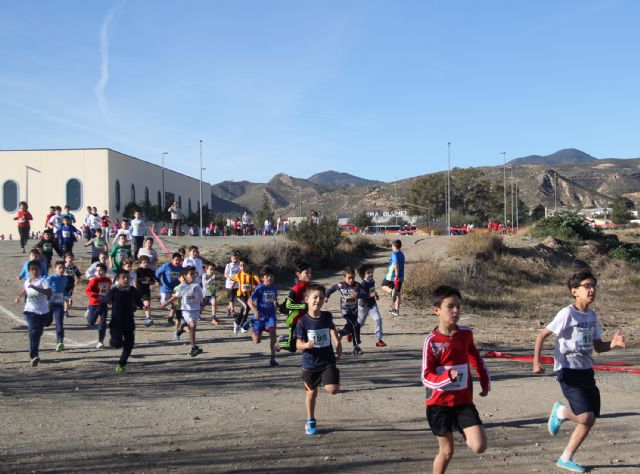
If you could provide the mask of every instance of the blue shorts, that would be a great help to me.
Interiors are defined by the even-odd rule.
[[[255,320],[253,324],[253,330],[255,334],[259,334],[272,328],[275,328],[277,324],[276,317],[275,315],[270,315],[263,318],[259,320]]]
[[[563,394],[569,403],[572,412],[577,415],[588,412],[592,412],[596,417],[600,417],[600,407],[601,403],[599,390],[596,386],[593,369],[571,369],[565,368],[556,372],[557,379],[560,384]]]

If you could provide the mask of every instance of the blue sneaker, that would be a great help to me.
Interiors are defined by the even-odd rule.
[[[556,435],[558,432],[561,425],[565,420],[558,418],[557,413],[558,409],[563,406],[560,402],[555,402],[551,411],[548,421],[548,430],[551,435]]]
[[[560,458],[559,457],[556,463],[557,466],[570,471],[575,472],[581,473],[586,472],[586,468],[583,468],[585,467],[579,465],[572,460],[565,461]]]
[[[306,434],[311,435],[315,435],[318,433],[316,425],[316,420],[314,419],[309,419],[305,424],[305,428]]]

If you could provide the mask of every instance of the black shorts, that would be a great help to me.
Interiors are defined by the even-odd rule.
[[[340,381],[340,373],[338,368],[334,365],[330,365],[320,370],[302,369],[302,376],[306,390],[308,391],[316,389],[321,383],[324,385],[339,385]]]
[[[599,390],[596,385],[593,369],[570,369],[566,368],[556,372],[557,379],[560,384],[563,393],[568,402],[573,413],[577,415],[587,412],[593,412],[596,417],[600,417],[600,411],[601,403]]]
[[[150,302],[151,298],[151,296],[150,291],[141,291],[140,293],[140,297],[143,302],[145,301]]]
[[[450,407],[437,405],[427,406],[426,413],[428,424],[432,432],[436,436],[444,436],[453,431],[457,430],[463,433],[463,430],[472,426],[483,425],[478,413],[474,404],[469,404]]]
[[[386,287],[393,289],[395,287],[394,282],[386,279],[383,279],[381,283],[381,286]],[[397,289],[398,292],[400,292],[402,287],[402,282],[401,280],[398,284]]]
[[[227,293],[228,301],[232,303],[235,302],[237,295],[237,289],[226,289]]]

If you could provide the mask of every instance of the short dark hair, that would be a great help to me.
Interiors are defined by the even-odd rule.
[[[309,295],[311,292],[316,291],[320,292],[323,296],[326,296],[326,288],[322,285],[318,283],[310,283],[307,288],[305,292],[305,296]]]
[[[268,275],[274,276],[274,272],[273,270],[269,265],[262,267],[259,274],[261,278],[262,277]]]
[[[357,271],[360,278],[364,278],[366,272],[370,270],[373,271],[374,268],[372,264],[369,264],[365,263],[360,266]]]
[[[95,229],[94,228],[94,233],[102,233],[102,229],[103,228],[99,227]]]
[[[53,266],[54,268],[58,266],[63,266],[63,268],[65,264],[63,260],[58,260],[54,262]]]
[[[352,267],[348,266],[344,268],[343,273],[344,276],[348,275],[352,275],[355,276],[355,271]]]
[[[597,284],[597,280],[590,268],[583,268],[574,272],[568,280],[567,283],[569,290],[580,287],[582,281],[589,279],[592,279]]]
[[[176,258],[182,259],[183,257],[183,255],[177,252],[174,252],[171,257],[172,260]]]
[[[248,266],[250,265],[249,261],[247,257],[241,257],[239,260],[240,263],[245,263],[246,266]]]
[[[150,258],[148,256],[144,255],[140,255],[138,258],[138,263],[139,263],[144,261],[148,263],[150,262]]]
[[[65,253],[64,254],[63,258],[70,257],[75,258],[74,254],[72,253],[74,252],[69,251]]]
[[[154,239],[151,237],[147,237],[143,240],[148,241],[152,241],[152,243]]]
[[[197,246],[193,245],[189,247],[188,250],[190,252],[194,250],[199,250],[199,248]]]
[[[48,228],[42,231],[43,234],[47,234],[52,235],[52,233],[53,233],[51,229]]]
[[[446,285],[440,285],[433,290],[431,295],[432,301],[432,305],[435,307],[440,307],[444,299],[454,296],[456,296],[462,300],[461,292],[456,288],[452,286]]]
[[[115,272],[115,277],[113,277],[117,280],[121,275],[126,275],[128,278],[129,276],[129,272],[125,270],[121,269]]]
[[[98,263],[96,266],[96,269],[100,268],[101,269],[106,272],[107,270],[107,269],[106,265],[102,263]]]
[[[309,269],[311,269],[311,265],[307,262],[304,260],[298,258],[294,260],[293,265],[296,274],[297,273],[301,273]]]
[[[28,262],[28,266],[27,267],[28,271],[32,269],[33,268],[38,268],[36,269],[40,270],[40,265],[39,261],[33,260]]]
[[[192,272],[196,272],[196,268],[193,266],[186,266],[188,267],[184,267],[182,273],[185,274]]]
[[[391,244],[397,248],[399,248],[398,249],[402,247],[402,243],[401,240],[397,239],[391,242]]]

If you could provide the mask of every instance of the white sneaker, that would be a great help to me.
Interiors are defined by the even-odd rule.
[[[98,342],[96,346],[97,349],[100,349],[104,347],[104,344],[102,342]]]
[[[248,330],[243,327],[240,328],[241,333],[246,333],[247,331]]]
[[[234,322],[233,333],[235,334],[239,333],[238,332],[239,327],[237,323]]]

